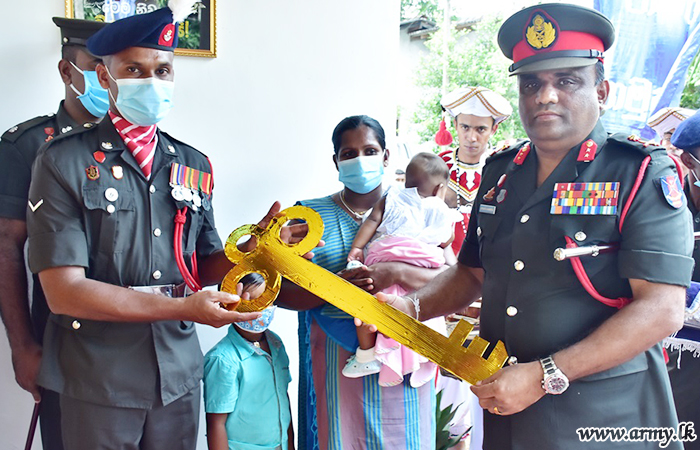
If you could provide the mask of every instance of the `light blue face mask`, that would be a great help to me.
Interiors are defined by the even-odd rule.
[[[348,160],[338,161],[339,179],[348,189],[359,194],[365,194],[370,192],[379,186],[382,182],[384,171],[384,152],[377,155],[367,156],[359,156]]]
[[[95,71],[82,70],[76,66],[73,62],[69,62],[75,69],[83,75],[84,79],[84,93],[80,93],[72,83],[70,85],[71,89],[77,94],[77,98],[88,112],[93,116],[97,118],[101,118],[107,113],[109,106],[109,100],[108,91],[100,86],[97,76]]]
[[[119,88],[116,100],[109,91],[119,113],[130,123],[141,126],[151,126],[165,118],[174,105],[173,99],[175,82],[153,78],[126,78],[114,79],[108,71],[109,75]]]
[[[262,315],[258,318],[250,321],[240,322],[234,322],[233,324],[239,328],[248,331],[256,333],[261,333],[268,329],[274,317],[274,314],[277,306],[272,306],[267,308],[262,311]]]
[[[689,168],[690,171],[695,179],[695,180],[693,183],[695,186],[700,188],[700,177],[699,179],[695,171],[691,168]],[[699,165],[700,163],[700,161],[693,155],[691,153],[687,152]]]

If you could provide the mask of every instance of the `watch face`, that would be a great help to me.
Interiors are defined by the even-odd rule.
[[[551,394],[561,394],[567,389],[569,385],[568,381],[564,378],[556,376],[550,376],[545,382],[545,391]]]

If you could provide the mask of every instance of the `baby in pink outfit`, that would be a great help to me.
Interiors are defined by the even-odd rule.
[[[449,208],[444,201],[449,173],[447,165],[440,157],[432,153],[418,153],[411,161],[406,169],[405,189],[391,189],[375,206],[356,234],[348,257],[349,265],[363,263],[370,265],[378,262],[399,261],[422,267],[435,268],[445,264],[445,254],[453,238],[454,224],[463,218],[454,210]],[[379,373],[379,385],[392,386],[400,383],[405,375],[411,374],[411,385],[417,387],[429,381],[435,374],[435,365],[423,357],[402,346],[397,342],[378,333],[372,333],[364,326],[357,329],[360,346],[342,371],[345,376],[353,378]],[[393,285],[382,292],[404,296],[407,292],[400,285]],[[436,324],[444,325],[443,318],[435,318]],[[365,256],[364,250],[368,243],[367,252]]]

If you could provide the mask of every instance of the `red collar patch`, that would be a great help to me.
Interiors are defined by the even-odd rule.
[[[580,151],[578,156],[577,161],[582,162],[590,162],[594,160],[596,155],[597,145],[591,138],[582,144],[580,148]]]
[[[529,153],[531,148],[530,144],[528,143],[523,146],[519,151],[513,160],[516,165],[522,165]]]

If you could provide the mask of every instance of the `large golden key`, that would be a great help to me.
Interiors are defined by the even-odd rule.
[[[261,273],[266,280],[266,290],[258,299],[240,302],[236,310],[244,312],[259,311],[273,303],[279,293],[282,276],[349,314],[367,323],[376,325],[380,332],[436,363],[453,374],[472,384],[491,376],[503,366],[508,357],[503,343],[499,341],[487,360],[482,357],[489,343],[477,336],[467,347],[462,346],[473,326],[461,320],[448,338],[392,307],[380,302],[372,295],[306,259],[301,256],[315,248],[323,234],[323,223],[321,217],[312,209],[302,206],[294,206],[282,211],[274,218],[265,230],[253,224],[237,228],[227,239],[225,250],[227,257],[236,265],[223,279],[221,290],[236,294],[236,286],[241,278],[251,272]],[[308,224],[308,234],[297,244],[287,244],[280,239],[280,230],[288,221],[300,218]],[[247,234],[256,237],[258,241],[256,248],[247,254],[237,249],[237,242]]]

